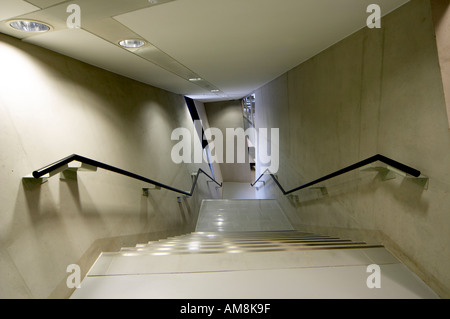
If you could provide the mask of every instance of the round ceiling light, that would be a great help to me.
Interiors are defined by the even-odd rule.
[[[49,25],[40,22],[29,20],[15,20],[9,22],[10,27],[20,31],[31,32],[46,32],[52,29]]]
[[[145,45],[145,42],[141,40],[133,39],[127,39],[119,42],[119,45],[126,48],[137,48],[141,47]]]

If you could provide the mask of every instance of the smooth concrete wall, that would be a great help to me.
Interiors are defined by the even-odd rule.
[[[432,9],[433,20],[435,27],[436,39],[442,76],[443,80],[444,92],[446,100],[448,123],[450,130],[450,0],[430,0]]]
[[[199,187],[192,198],[178,198],[179,194],[164,190],[151,190],[148,197],[142,196],[142,188],[151,186],[133,179],[100,169],[96,172],[79,172],[77,180],[61,181],[58,174],[42,185],[29,187],[22,182],[22,177],[44,166],[69,155],[75,153],[121,168],[183,190],[190,191],[192,183],[191,172],[196,172],[199,166],[188,164],[176,165],[171,159],[171,149],[178,141],[171,141],[171,133],[177,127],[187,127],[193,132],[193,124],[183,97],[122,77],[4,35],[0,35],[0,67],[2,74],[0,81],[0,221],[0,298],[66,298],[73,292],[66,285],[68,265],[79,264],[83,277],[101,251],[117,251],[120,247],[194,231],[201,198],[218,198],[214,186],[209,190],[204,175],[199,180]],[[208,165],[200,165],[206,172]]]
[[[267,197],[275,195],[297,229],[307,230],[375,242],[381,242],[442,297],[450,298],[450,236],[448,230],[450,223],[450,142],[443,89],[429,0],[413,0],[382,19],[382,29],[364,28],[283,75],[256,91],[256,126],[261,127],[280,127],[280,168],[278,175],[280,183],[288,190],[379,153],[416,168],[430,178],[428,188],[419,181],[399,176],[395,179],[383,181],[381,173],[357,171],[340,176],[319,185],[327,187],[328,195],[323,195],[321,189],[310,189],[297,192],[298,198],[284,197],[273,182],[269,182],[257,192],[265,193]]]
[[[245,163],[239,163],[237,158],[238,150],[238,143],[236,137],[235,139],[227,138],[227,129],[244,129],[244,123],[242,105],[240,100],[233,100],[231,101],[226,101],[209,103],[205,103],[204,105],[209,124],[211,128],[216,128],[220,129],[223,135],[223,162],[219,164],[223,179],[226,182],[246,182],[250,183],[252,177],[249,162],[247,144],[244,151],[245,153]],[[234,161],[227,161],[227,144],[231,146],[234,142]]]

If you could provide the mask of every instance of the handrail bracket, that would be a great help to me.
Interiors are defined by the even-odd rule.
[[[429,177],[422,174],[416,177],[406,173],[389,165],[383,166],[374,166],[370,164],[360,168],[360,171],[377,171],[382,181],[386,181],[388,180],[395,179],[398,175],[411,180],[422,186],[426,190],[428,190],[429,182]]]
[[[77,181],[78,179],[78,171],[95,172],[97,171],[97,167],[85,163],[79,162],[82,165],[75,165],[75,161],[65,166],[67,167],[61,171],[60,172],[60,180],[66,181],[67,180]]]

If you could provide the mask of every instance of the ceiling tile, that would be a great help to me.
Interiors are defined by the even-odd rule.
[[[263,85],[360,29],[364,27],[368,16],[367,7],[374,0],[286,0],[274,2],[273,0],[179,0],[163,6],[143,9],[113,17],[167,54],[228,94],[234,94],[238,91],[251,91]],[[408,0],[378,0],[385,15]]]
[[[11,19],[15,17],[35,11],[40,9],[41,8],[31,5],[31,4],[24,1],[16,0],[1,0],[0,21]]]
[[[196,92],[200,95],[206,91],[170,73],[136,55],[97,37],[81,29],[71,30],[60,30],[25,39],[24,41],[30,43],[44,47],[67,56],[72,57],[84,62],[139,81],[144,83],[180,94],[185,94],[189,92]]]
[[[176,93],[220,99],[242,97],[246,95],[365,26],[368,15],[366,8],[374,0],[226,0],[157,0],[156,4],[148,0],[32,0],[28,2],[17,0],[1,0],[3,6],[0,15],[4,19],[19,16],[48,23],[54,28],[53,32],[35,35],[13,30],[4,22],[0,24],[0,31],[23,40],[117,73]],[[68,15],[66,6],[76,2],[81,8],[81,29],[69,30],[66,21]],[[125,50],[117,45],[118,40],[128,36],[146,40],[149,44],[141,49]],[[409,0],[376,0],[384,15],[405,4]],[[190,76],[203,79],[195,83],[187,80]],[[211,94],[211,89],[220,89],[219,94]]]
[[[29,0],[26,2],[28,2],[40,8],[47,8],[54,5],[67,1],[68,0]]]

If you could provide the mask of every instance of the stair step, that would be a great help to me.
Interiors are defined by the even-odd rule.
[[[134,247],[125,247],[122,249],[129,250],[158,249],[165,248],[187,248],[192,247],[193,243],[197,246],[201,248],[230,246],[230,245],[242,247],[261,246],[289,246],[302,244],[306,245],[331,244],[342,244],[349,243],[353,242],[349,240],[335,239],[330,240],[286,240],[272,241],[268,240],[260,241],[250,241],[232,242],[228,241],[224,242],[223,241],[217,242],[188,242],[170,243],[155,245],[141,245]]]
[[[222,234],[219,232],[215,233],[201,234],[194,234],[164,239],[167,240],[171,240],[193,238],[231,238],[229,239],[236,238],[243,238],[247,239],[258,238],[300,238],[323,237],[328,237],[330,236],[311,234]]]
[[[380,245],[368,245],[364,242],[354,242],[348,239],[342,239],[335,237],[325,236],[297,231],[266,231],[262,232],[196,232],[189,234],[179,236],[175,236],[162,240],[149,242],[148,244],[139,244],[134,247],[124,247],[119,251],[126,253],[165,255],[169,254],[216,253],[230,253],[261,251],[278,251],[308,249],[335,249],[339,248],[344,249],[364,247],[380,247]]]
[[[200,240],[182,241],[162,243],[157,246],[161,246],[168,245],[168,246],[175,245],[189,245],[194,242],[203,245],[219,245],[224,243],[243,244],[253,244],[276,243],[297,243],[306,242],[304,243],[311,242],[322,242],[326,241],[330,242],[339,241],[350,241],[350,240],[335,238],[316,238],[312,239],[270,239],[248,240],[226,240],[216,241],[218,240],[210,241]]]
[[[207,236],[211,234],[216,235],[221,235],[230,237],[233,236],[254,236],[252,235],[258,236],[265,235],[263,236],[278,235],[291,235],[295,236],[310,235],[317,235],[317,234],[306,232],[291,230],[286,230],[284,231],[246,231],[232,232],[228,231],[204,232],[193,232],[185,235],[192,235]]]
[[[320,235],[312,236],[314,235],[308,236],[254,236],[225,236],[215,235],[211,235],[209,236],[192,236],[176,238],[172,239],[173,241],[178,240],[187,240],[191,239],[208,240],[221,239],[236,240],[242,240],[240,239],[248,240],[271,239],[297,239],[320,238],[328,238],[331,236],[318,236]],[[167,241],[172,241],[170,240],[164,240]]]
[[[217,232],[201,233],[194,233],[186,235],[176,236],[157,241],[152,241],[148,242],[149,245],[172,244],[182,242],[202,241],[212,242],[231,241],[236,242],[243,241],[247,242],[265,240],[280,240],[323,239],[339,239],[335,237],[333,237],[288,231],[281,233],[279,232],[258,232],[258,235],[254,232],[246,233],[221,233]],[[138,244],[140,246],[146,244]]]
[[[379,245],[369,245],[364,242],[354,242],[348,239],[319,235],[301,231],[290,230],[286,231],[269,231],[221,232],[195,232],[188,234],[178,236],[174,236],[157,241],[152,241],[145,244],[139,244],[134,247],[124,247],[119,251],[128,254],[151,254],[156,255],[206,253],[233,253],[263,251],[312,250],[310,249],[345,249],[365,247],[383,247]]]
[[[366,289],[367,266],[375,263],[383,267],[383,274],[392,268],[391,274],[400,271],[403,265],[381,245],[322,235],[286,228],[289,223],[275,201],[261,201],[249,203],[240,201],[214,202],[202,202],[202,207],[208,209],[208,214],[198,215],[206,222],[196,229],[205,230],[138,244],[134,247],[124,247],[119,252],[102,253],[90,270],[82,284],[82,288],[77,290],[78,297],[87,295],[104,296],[140,296],[138,292],[157,298],[164,296],[204,297],[223,296],[224,286],[235,297],[243,292],[246,297],[271,296],[298,297],[300,292],[307,291],[307,296],[314,296],[316,291],[323,290],[328,293],[340,293],[353,284],[356,298],[360,296],[361,285],[365,294],[378,289]],[[406,277],[402,274],[405,279],[399,285],[395,277],[392,282],[399,291],[414,280],[411,276]],[[389,287],[389,274],[383,280],[383,287]],[[380,296],[386,296],[386,292],[380,292]],[[221,221],[225,227],[218,227]],[[208,231],[217,227],[216,231]]]
[[[382,248],[383,245],[359,243],[349,243],[347,244],[328,244],[306,245],[283,246],[261,247],[256,246],[250,247],[227,247],[217,248],[213,247],[209,248],[181,249],[144,249],[146,248],[134,250],[132,249],[129,250],[125,249],[121,250],[122,253],[127,254],[127,256],[136,256],[142,254],[148,254],[157,256],[160,255],[189,254],[205,254],[213,253],[217,254],[226,253],[243,253],[265,251],[265,252],[272,251],[286,251],[305,250],[346,249],[369,248]]]
[[[374,263],[381,264],[389,264],[398,263],[398,260],[382,247],[365,246],[358,249],[314,250],[264,251],[235,254],[226,253],[178,254],[142,254],[120,253],[103,253],[99,261],[90,271],[88,276],[164,273],[203,272],[261,269],[291,268],[366,265]]]
[[[293,241],[291,242],[306,241],[323,241],[344,240],[336,237],[321,237],[299,238],[265,238],[263,237],[261,238],[248,239],[244,238],[222,238],[224,239],[211,238],[207,239],[203,238],[192,238],[176,240],[166,241],[162,241],[158,243],[149,243],[149,245],[158,245],[171,244],[169,245],[177,244],[197,242],[204,243],[212,243],[210,244],[227,242],[240,243],[246,243],[269,242],[288,242]]]

